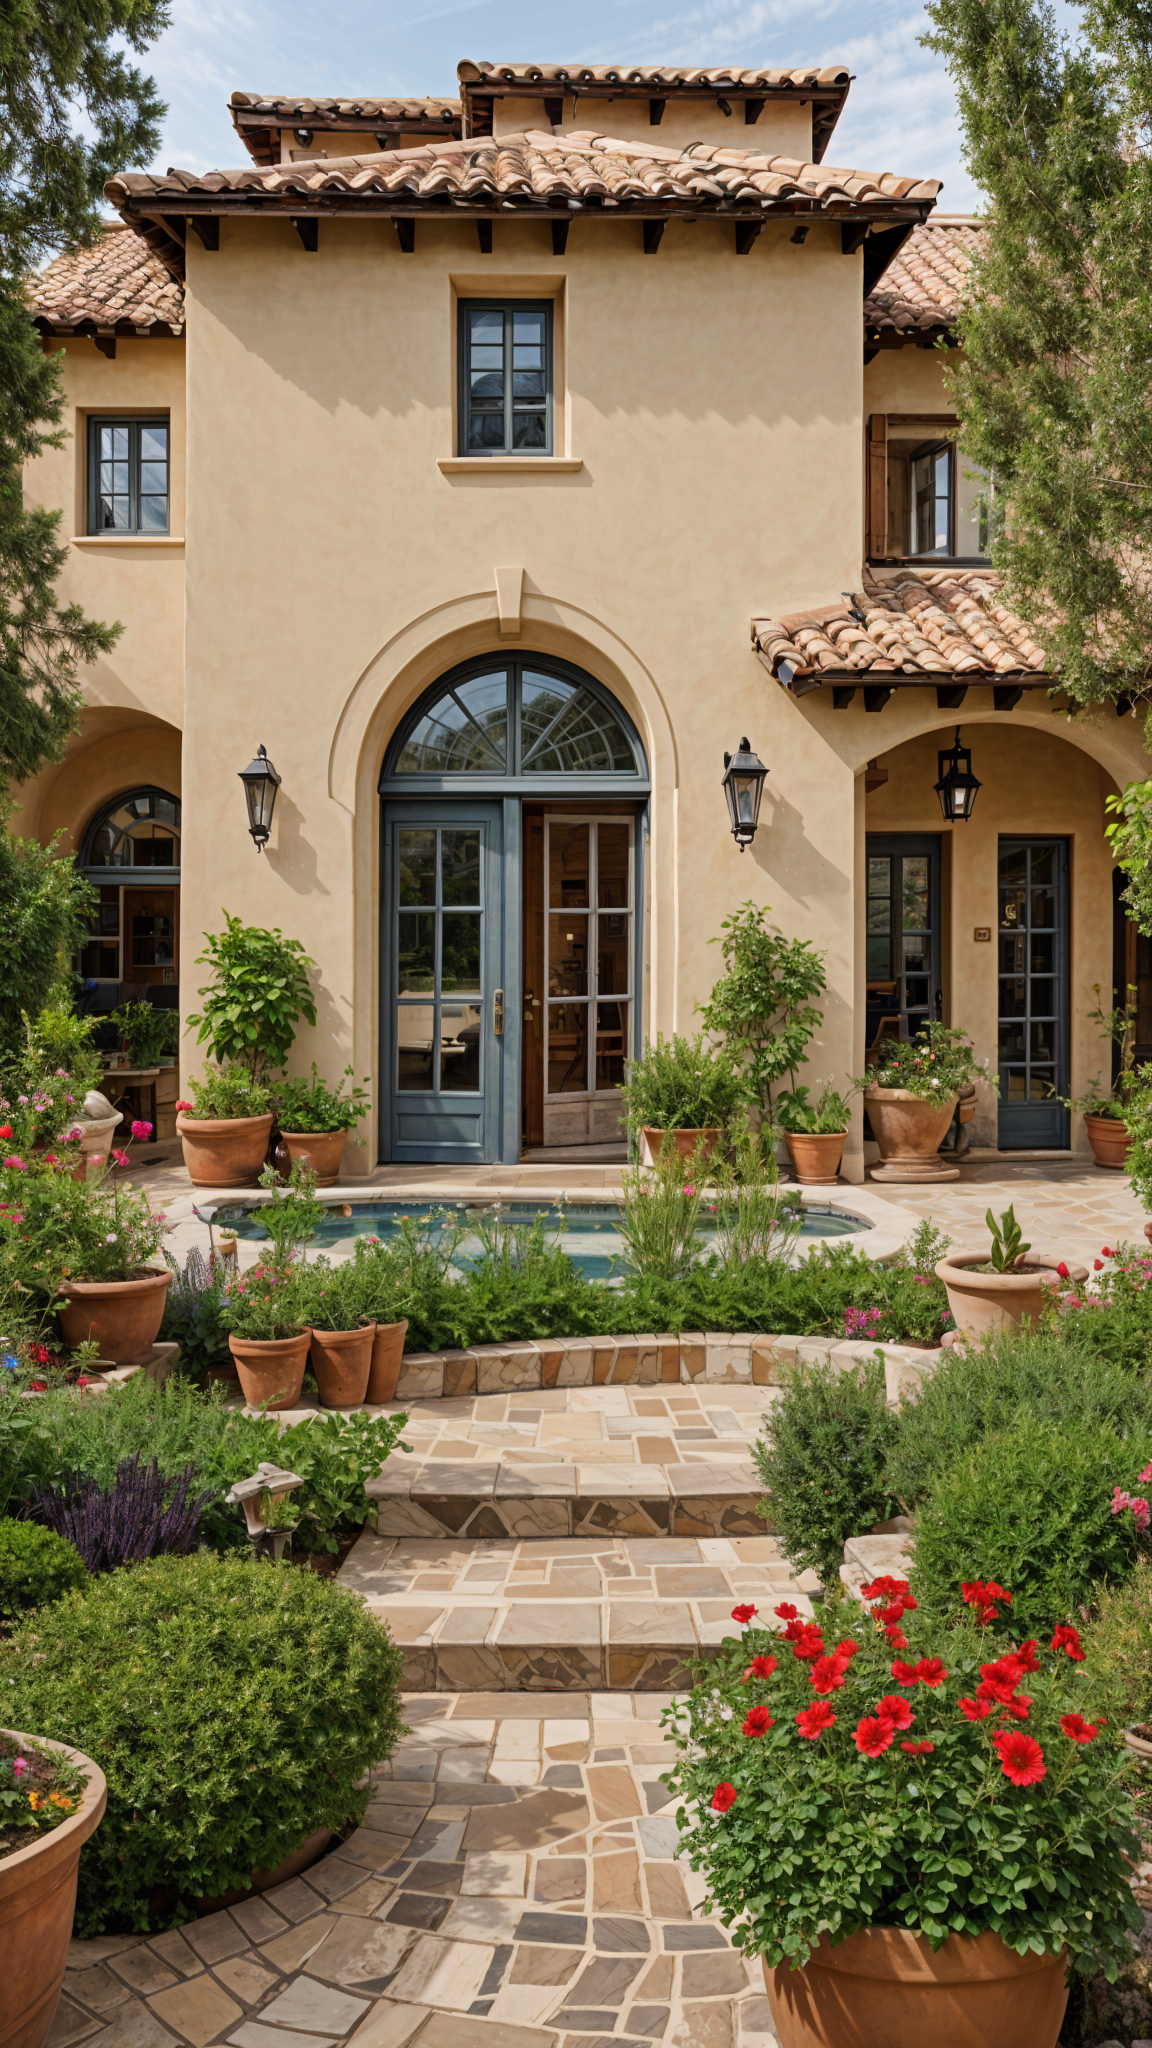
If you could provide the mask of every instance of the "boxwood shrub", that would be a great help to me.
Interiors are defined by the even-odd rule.
[[[886,1408],[884,1363],[871,1359],[852,1371],[818,1366],[797,1368],[784,1394],[769,1408],[752,1452],[766,1489],[763,1512],[796,1568],[816,1570],[825,1585],[836,1586],[845,1540],[895,1513],[884,1477],[899,1425],[897,1416]]]
[[[30,1523],[7,1518],[0,1520],[0,1627],[10,1624],[28,1612],[56,1600],[70,1590],[82,1590],[90,1584],[87,1570],[74,1546],[52,1530]]]
[[[159,1923],[170,1926],[190,1917],[190,1901],[247,1886],[254,1868],[275,1868],[311,1831],[362,1816],[368,1792],[358,1788],[367,1770],[390,1754],[401,1731],[398,1698],[401,1655],[358,1598],[311,1571],[204,1553],[157,1558],[92,1582],[85,1597],[67,1595],[35,1616],[0,1646],[0,1680],[8,1719],[20,1729],[77,1746],[100,1765],[110,1785],[106,1817],[82,1853],[75,1932],[148,1931],[157,1893],[166,1900]]]

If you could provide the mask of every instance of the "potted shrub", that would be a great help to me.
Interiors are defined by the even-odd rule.
[[[204,1079],[190,1082],[191,1098],[177,1101],[176,1129],[181,1139],[184,1163],[195,1187],[228,1187],[254,1185],[264,1163],[273,1122],[268,1088],[239,1066],[208,1069]]]
[[[221,1314],[229,1333],[228,1341],[247,1405],[277,1411],[299,1405],[311,1336],[303,1317],[297,1266],[267,1260],[244,1272],[228,1287]]]
[[[933,1021],[911,1041],[887,1041],[879,1065],[856,1082],[863,1090],[869,1120],[880,1151],[882,1165],[872,1168],[873,1177],[882,1181],[917,1182],[959,1178],[959,1169],[937,1158],[938,1148],[950,1125],[961,1086],[977,1080],[990,1081],[985,1066],[976,1060],[971,1043],[963,1032]]]
[[[811,1099],[810,1090],[804,1086],[781,1092],[772,1104],[772,1125],[783,1134],[795,1176],[803,1184],[836,1182],[847,1135],[850,1111],[847,1100],[834,1090],[830,1081],[824,1087],[817,1101]]]
[[[355,1269],[347,1264],[331,1265],[325,1261],[314,1264],[302,1278],[302,1310],[311,1332],[310,1362],[323,1406],[342,1410],[365,1402],[373,1354],[375,1322],[362,1317]]]
[[[793,1094],[808,1045],[823,1023],[823,1014],[813,1003],[826,987],[824,956],[805,939],[789,939],[767,922],[767,909],[748,900],[722,924],[720,937],[710,942],[720,944],[726,971],[700,1012],[706,1030],[723,1038],[730,1053],[746,1075],[753,1099],[758,1102],[763,1123],[772,1123],[772,1088],[786,1079]]]
[[[1087,1268],[1031,1253],[1010,1206],[997,1221],[990,1208],[985,1216],[993,1242],[987,1254],[962,1248],[952,1249],[933,1269],[945,1286],[955,1327],[963,1337],[976,1341],[1026,1322],[1037,1324],[1063,1282],[1077,1287],[1087,1279]]]
[[[311,1085],[303,1079],[290,1079],[278,1087],[275,1097],[280,1138],[290,1164],[301,1162],[315,1171],[318,1185],[333,1186],[338,1176],[344,1145],[352,1125],[367,1113],[368,1097],[364,1089],[353,1085],[346,1094],[331,1089],[318,1076],[313,1062]],[[347,1067],[342,1078],[351,1081],[352,1067]]]
[[[1125,1005],[1105,1011],[1101,999],[1101,984],[1094,984],[1098,1007],[1088,1017],[1100,1027],[1100,1036],[1119,1047],[1119,1068],[1115,1081],[1105,1088],[1100,1073],[1082,1096],[1060,1098],[1065,1107],[1081,1115],[1096,1166],[1117,1170],[1125,1167],[1130,1138],[1126,1117],[1127,1102],[1136,1078],[1135,1043],[1137,1011],[1135,986],[1129,985]]]
[[[373,1340],[368,1377],[363,1398],[370,1405],[381,1405],[394,1400],[409,1323],[399,1312],[405,1301],[405,1253],[403,1236],[395,1247],[386,1246],[375,1239],[360,1237],[355,1242],[353,1258],[342,1268],[342,1283],[348,1302],[347,1314],[354,1309],[362,1321],[373,1325]]]
[[[625,1121],[632,1136],[643,1140],[652,1161],[660,1155],[666,1136],[679,1158],[699,1157],[705,1162],[728,1127],[748,1102],[748,1086],[728,1052],[709,1046],[702,1034],[691,1040],[674,1034],[666,1040],[660,1033],[654,1042],[646,1042],[642,1059],[626,1063],[626,1080],[621,1089]]]
[[[905,1581],[885,1577],[863,1588],[870,1612],[846,1602],[826,1603],[819,1623],[807,1623],[788,1602],[774,1610],[782,1635],[747,1606],[733,1610],[744,1638],[726,1641],[685,1701],[664,1714],[681,1752],[671,1787],[692,1803],[677,1815],[691,1863],[706,1874],[707,1909],[719,1911],[747,1957],[761,1957],[780,2048],[845,2048],[845,2014],[856,2048],[934,2048],[951,2041],[1010,2048],[1055,2048],[1068,1996],[1066,1971],[1090,1971],[1124,1957],[1140,1917],[1127,1880],[1137,1844],[1130,1828],[1123,1753],[1095,1709],[1100,1695],[1072,1626],[1018,1645],[1008,1631],[1010,1592],[975,1579],[963,1586],[965,1611],[940,1624],[916,1608]]]
[[[42,2048],[57,2012],[75,1911],[80,1852],[100,1823],[108,1801],[105,1777],[91,1758],[61,1742],[50,1742],[11,1730],[0,1730],[0,1960],[0,2040],[25,2048]]]
[[[71,1176],[69,1159],[46,1153],[43,1157],[10,1155],[0,1169],[0,1240],[22,1285],[47,1308],[56,1306],[62,1338],[70,1348],[94,1341],[101,1358],[122,1366],[147,1360],[160,1328],[171,1271],[153,1264],[169,1228],[164,1213],[152,1211],[144,1191],[120,1183],[112,1171],[95,1182],[78,1182]],[[151,1125],[134,1124],[133,1136],[148,1136]],[[114,1154],[117,1165],[128,1165],[127,1153]]]

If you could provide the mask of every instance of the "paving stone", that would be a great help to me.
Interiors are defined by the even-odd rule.
[[[542,1789],[526,1794],[514,1804],[477,1808],[472,1811],[464,1840],[465,1855],[544,1848],[551,1842],[586,1829],[589,1823],[588,1806],[584,1800],[567,1791]]]
[[[398,2000],[466,2011],[470,2003],[479,1996],[479,1988],[492,1961],[493,1949],[478,1943],[447,1940],[434,1934],[419,1937],[394,1979],[391,1989]],[[460,2048],[458,2035],[452,2048]]]
[[[197,2048],[203,2048],[219,2033],[244,2017],[242,2009],[213,1977],[204,1972],[201,1976],[184,1981],[172,1989],[154,1994],[148,2002],[153,2012]]]
[[[111,1959],[109,1967],[130,1989],[143,1995],[169,1987],[178,1982],[177,1974],[146,1947],[123,1953]]]
[[[680,1870],[672,1864],[660,1863],[646,1863],[644,1873],[651,1916],[660,1919],[690,1919],[691,1911]]]
[[[580,1965],[581,1955],[570,1947],[552,1947],[527,1944],[516,1947],[509,1975],[509,1983],[561,1986],[569,1982]]]
[[[566,2007],[602,2005],[617,2007],[623,2003],[644,1964],[639,1956],[610,1957],[598,1955],[590,1959],[572,1985],[565,2003]]]
[[[429,2016],[427,2008],[402,2005],[383,1999],[373,2009],[348,2041],[348,2048],[404,2048]]]
[[[668,1955],[657,1955],[649,1965],[637,1988],[637,1996],[654,2000],[667,1999],[671,1995],[673,1979],[673,1958]]]
[[[742,1993],[748,1988],[748,1979],[743,1961],[735,1951],[685,1955],[681,1975],[681,1996],[686,1999],[697,1999]]]
[[[341,1915],[336,1917],[323,1943],[309,1958],[309,1976],[337,1983],[354,1990],[365,1984],[382,1988],[380,1982],[397,1970],[417,1936],[410,1926],[397,1924],[391,1920],[366,1922],[361,1918]]]
[[[177,2048],[179,2037],[173,2033],[143,2004],[133,2002],[118,2012],[115,2023],[87,2037],[85,2048]]]
[[[262,2010],[261,2019],[267,2023],[344,2037],[368,2010],[368,1999],[354,1996],[308,1976],[300,1976]]]
[[[728,1944],[717,1926],[706,1923],[694,1923],[688,1926],[666,1926],[663,1930],[664,1948],[669,1951],[682,1951],[727,1948]]]
[[[758,2048],[771,2048],[777,2037],[773,2026],[769,2001],[766,1994],[758,1994],[740,2002],[738,2007],[739,2035],[741,2042],[747,2040],[756,2044]],[[1134,2048],[1140,2048],[1140,2044],[1134,2044]]]
[[[123,2003],[130,1995],[126,1984],[118,1977],[114,1976],[105,1964],[79,1971],[66,1969],[64,1983],[65,1990],[72,1992],[96,2012],[102,2012]]]
[[[299,1923],[315,1915],[323,1906],[323,1899],[302,1879],[297,1878],[275,1887],[275,1909],[291,1923]]]
[[[713,2003],[685,2005],[679,2017],[674,2021],[668,2039],[670,2048],[732,2048],[733,2036],[732,2008],[729,2001]]]
[[[172,1929],[149,1940],[147,1950],[179,1975],[190,1975],[199,1973],[203,1968],[203,1963],[190,1947],[179,1930]],[[277,1917],[278,1926],[282,1930],[286,1923]]]
[[[232,2048],[336,2048],[335,2037],[265,2026],[258,2021],[249,2020],[227,2037]]]
[[[289,1973],[300,1968],[335,1925],[334,1915],[314,1914],[310,1919],[301,1923],[286,1934],[261,1945],[259,1954],[280,1971]],[[313,1895],[315,1904],[319,1905],[320,1901]]]
[[[242,1951],[251,1945],[249,1939],[236,1924],[228,1912],[221,1911],[187,1924],[181,1931],[203,1962],[209,1964]]]
[[[452,1902],[442,1930],[445,1935],[459,1940],[501,1943],[511,1941],[523,1910],[521,1899],[461,1897]]]
[[[255,2005],[279,1982],[279,1973],[260,1964],[251,1956],[241,1956],[224,1960],[214,1966],[212,1974],[232,1993],[244,2003]]]
[[[274,1909],[263,1896],[256,1896],[229,1908],[230,1914],[250,1942],[264,1941],[285,1930],[289,1923],[283,1914]]]
[[[521,1916],[516,1929],[516,1940],[521,1941],[575,1945],[583,1948],[587,1939],[588,1923],[586,1917],[576,1914],[556,1914],[530,1910]]]
[[[613,1952],[632,1952],[647,1953],[652,1945],[648,1927],[643,1920],[617,1917],[596,1917],[593,1922],[593,1945],[598,1950]]]
[[[635,1784],[628,1768],[588,1767],[586,1774],[594,1815],[598,1820],[605,1821],[640,1815],[641,1808]]]
[[[643,1912],[639,1881],[639,1860],[633,1849],[616,1854],[596,1855],[593,1865],[593,1908],[598,1911]]]
[[[582,1903],[585,1899],[587,1880],[587,1864],[583,1858],[558,1857],[538,1860],[533,1887],[533,1897],[546,1904],[555,1904],[567,1901]]]
[[[527,1853],[471,1854],[466,1858],[463,1878],[460,1887],[462,1895],[475,1895],[497,1897],[524,1897],[527,1881]]]
[[[71,2048],[71,2044],[79,2042],[103,2026],[103,2022],[86,2012],[71,1999],[61,1994],[56,2011],[42,2048]]]
[[[404,1891],[388,1909],[385,1918],[389,1923],[430,1931],[438,1930],[453,1901],[449,1896],[431,1896]]]
[[[629,2032],[646,2040],[662,2040],[666,2032],[671,2008],[666,2005],[633,2005],[626,2016]]]
[[[468,2048],[554,2048],[558,2038],[554,2029],[519,2025],[494,2021],[473,2021],[469,2028]],[[419,2048],[461,2048],[461,2032],[459,2019],[446,2014],[433,2014],[419,2038]]]

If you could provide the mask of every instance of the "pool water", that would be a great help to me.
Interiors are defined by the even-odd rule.
[[[625,1249],[619,1232],[620,1208],[611,1204],[534,1202],[520,1199],[497,1206],[501,1224],[527,1226],[542,1216],[546,1227],[560,1232],[564,1251],[594,1280],[608,1280],[618,1273]],[[353,1238],[371,1235],[386,1243],[396,1236],[401,1218],[430,1225],[434,1236],[465,1221],[470,1211],[480,1209],[495,1216],[497,1205],[451,1201],[440,1204],[394,1201],[368,1201],[328,1205],[311,1249],[325,1253],[349,1250]],[[799,1240],[832,1239],[869,1228],[864,1221],[829,1210],[808,1207],[803,1213]],[[266,1241],[260,1206],[220,1203],[210,1214],[214,1224],[243,1238]],[[469,1231],[455,1250],[454,1263],[463,1268],[474,1264],[483,1251],[479,1237]],[[708,1250],[716,1232],[705,1223],[700,1232],[702,1250]]]

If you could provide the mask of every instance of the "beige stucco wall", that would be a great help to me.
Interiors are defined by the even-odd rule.
[[[93,706],[84,709],[79,729],[69,741],[62,763],[50,765],[17,791],[17,808],[9,823],[18,836],[36,836],[45,844],[58,831],[62,831],[61,849],[68,853],[79,852],[86,828],[103,805],[125,790],[150,784],[178,797],[181,792],[181,734],[178,727],[122,709]]]
[[[714,99],[668,99],[659,125],[651,125],[649,97],[576,98],[566,95],[558,132],[584,132],[680,150],[697,141],[741,149],[749,148],[809,161],[812,144],[812,116],[810,102],[768,101],[754,124],[746,123],[742,102],[731,101],[732,112],[727,116]],[[522,97],[495,98],[493,108],[493,132],[496,137],[549,127],[542,98]],[[834,165],[841,164],[834,137],[827,158]]]

